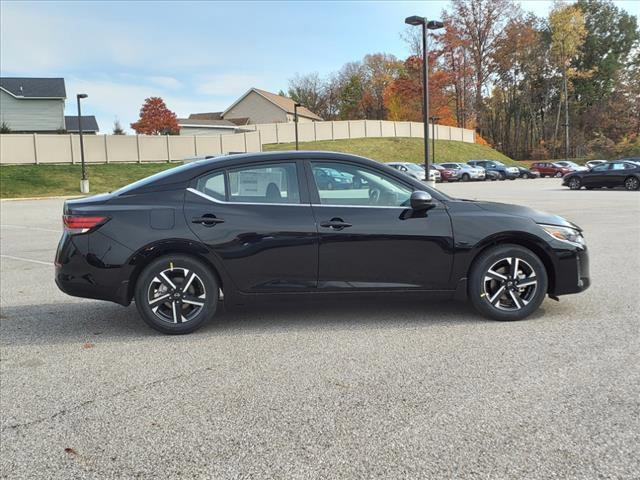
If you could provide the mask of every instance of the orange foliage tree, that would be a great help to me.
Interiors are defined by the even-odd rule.
[[[388,111],[389,120],[423,121],[422,104],[422,81],[421,77],[422,67],[422,58],[415,56],[410,56],[404,63],[403,68],[398,77],[389,83],[384,91],[385,106]],[[430,116],[439,117],[438,124],[456,126],[456,120],[450,107],[451,99],[446,88],[450,82],[445,71],[437,70],[429,73]]]
[[[178,135],[180,129],[177,120],[176,114],[168,109],[162,98],[158,97],[151,97],[146,99],[140,111],[140,117],[138,121],[131,124],[131,128],[139,134],[154,135]]]

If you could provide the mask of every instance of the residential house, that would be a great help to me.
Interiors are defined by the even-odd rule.
[[[83,134],[97,134],[99,131],[99,129],[95,116],[81,116],[81,122]],[[67,133],[75,134],[79,134],[79,124],[77,116],[65,116],[65,129]]]
[[[188,119],[178,118],[178,123],[180,127],[180,135],[216,135],[237,133],[239,129],[238,124],[221,118],[220,112],[207,113],[191,114]]]
[[[247,118],[249,124],[273,123],[285,123],[294,121],[294,107],[295,103],[292,99],[262,90],[256,88],[252,88],[234,102],[228,109],[221,113],[222,119],[231,121],[241,118]],[[305,122],[322,121],[323,119],[311,111],[304,107],[298,107],[298,122]]]
[[[32,78],[0,77],[0,123],[6,126],[16,133],[56,133],[65,129],[64,107],[66,96],[64,78]]]

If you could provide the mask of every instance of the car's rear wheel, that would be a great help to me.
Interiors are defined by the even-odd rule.
[[[180,254],[163,256],[153,261],[142,271],[136,283],[135,296],[136,307],[145,322],[154,329],[166,334],[184,334],[194,331],[215,314],[218,300],[218,283],[214,275],[207,266],[191,256]]]
[[[625,179],[624,186],[626,190],[630,190],[630,191],[634,190],[638,190],[640,187],[640,180],[637,179],[639,178],[633,177],[627,177],[629,178]]]
[[[569,180],[568,185],[571,190],[579,190],[582,186],[580,178],[576,177],[574,177]]]
[[[483,253],[474,263],[469,278],[468,292],[473,305],[481,314],[493,320],[510,321],[523,319],[535,311],[543,301],[547,291],[548,277],[543,263],[531,250],[518,245],[506,244],[493,247]]]
[[[561,172],[557,172],[555,175],[556,178],[561,178],[563,176]]]
[[[529,174],[527,173],[523,173],[522,178],[527,179],[531,178]]]
[[[470,179],[470,175],[466,173],[464,174],[463,174],[461,178],[463,182],[468,182]]]

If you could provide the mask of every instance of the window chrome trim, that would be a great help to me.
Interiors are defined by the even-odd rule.
[[[386,206],[364,205],[351,205],[329,204],[311,204],[312,207],[322,207],[345,208],[364,208],[387,209],[401,209],[405,210],[412,208],[409,206]]]
[[[214,203],[222,205],[250,205],[273,206],[298,206],[307,207],[311,204],[297,203],[275,203],[253,202],[244,202],[222,201],[208,195],[198,190],[191,187],[188,187],[186,190],[197,195]]]

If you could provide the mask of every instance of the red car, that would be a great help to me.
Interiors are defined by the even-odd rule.
[[[541,178],[548,176],[560,178],[569,173],[573,171],[571,168],[565,167],[552,162],[536,162],[531,165],[530,170],[539,172]]]
[[[457,171],[452,169],[445,168],[440,165],[436,164],[432,164],[430,167],[439,171],[441,175],[441,181],[446,182],[458,181],[460,179]]]

